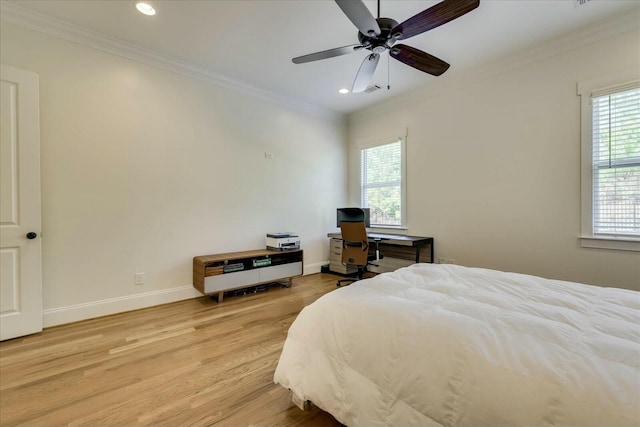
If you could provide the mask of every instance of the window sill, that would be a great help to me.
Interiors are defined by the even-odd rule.
[[[408,230],[408,227],[398,226],[385,226],[377,225],[375,226],[371,226],[371,227],[367,229],[375,232],[378,231],[382,232],[393,231],[402,232]]]
[[[615,250],[634,251],[640,252],[640,239],[608,237],[581,236],[579,239],[583,248],[595,248]]]

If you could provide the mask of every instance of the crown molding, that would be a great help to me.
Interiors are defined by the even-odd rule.
[[[168,71],[181,74],[208,83],[248,95],[298,111],[303,111],[312,115],[337,122],[346,122],[346,115],[342,114],[258,88],[215,73],[207,69],[115,38],[78,26],[57,18],[27,9],[14,3],[2,0],[0,4],[0,21],[17,25],[71,42],[152,66]]]
[[[600,22],[583,27],[564,36],[509,56],[503,60],[486,65],[474,67],[464,72],[454,73],[429,83],[420,88],[409,91],[369,107],[354,112],[347,115],[347,122],[354,123],[365,121],[374,116],[383,115],[397,109],[434,95],[456,89],[542,60],[574,49],[630,31],[640,29],[640,7],[630,13],[628,12]]]

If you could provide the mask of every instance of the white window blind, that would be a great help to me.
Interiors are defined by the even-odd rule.
[[[593,231],[594,235],[608,235],[640,237],[640,87],[619,88],[614,92],[592,93],[592,135],[593,151],[592,155]]]
[[[362,206],[370,209],[371,226],[403,226],[403,150],[402,139],[398,139],[390,143],[367,148],[361,150],[361,197]]]

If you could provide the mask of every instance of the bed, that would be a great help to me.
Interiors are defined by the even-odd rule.
[[[290,328],[274,376],[274,381],[291,390],[295,399],[312,402],[347,426],[622,426],[640,426],[640,292],[545,279],[534,276],[452,265],[416,264],[390,273],[385,273],[330,292],[302,310]]]

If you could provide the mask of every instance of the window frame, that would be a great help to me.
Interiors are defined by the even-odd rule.
[[[361,207],[366,208],[364,198],[364,190],[365,186],[362,180],[363,176],[362,163],[362,152],[365,150],[397,142],[400,141],[400,157],[401,167],[400,190],[400,206],[401,212],[400,225],[380,224],[371,223],[371,228],[379,229],[402,230],[408,229],[407,220],[407,206],[406,189],[407,185],[406,172],[407,168],[406,145],[406,135],[402,136],[395,136],[376,140],[365,143],[358,144],[358,165],[359,173],[358,177],[359,183],[359,198]]]
[[[577,86],[577,94],[581,99],[580,119],[581,159],[581,223],[579,239],[581,247],[631,251],[640,251],[640,238],[635,238],[631,236],[622,236],[599,234],[594,234],[593,229],[593,135],[592,126],[593,120],[592,101],[592,94],[607,91],[613,92],[626,90],[635,85],[640,85],[640,78],[636,69],[631,68],[596,78],[579,82]]]

